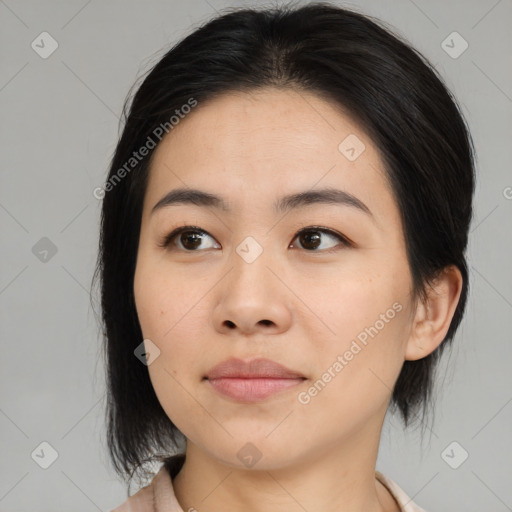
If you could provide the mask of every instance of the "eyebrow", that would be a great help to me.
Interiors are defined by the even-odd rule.
[[[273,205],[274,212],[277,214],[285,213],[302,207],[314,204],[332,204],[348,206],[359,210],[374,219],[373,215],[369,208],[359,199],[348,192],[332,188],[325,188],[323,189],[306,191],[292,194],[279,198]],[[178,204],[192,204],[203,207],[213,208],[227,212],[231,211],[229,204],[220,196],[197,189],[187,188],[177,188],[169,192],[156,203],[151,210],[151,214],[166,207]]]

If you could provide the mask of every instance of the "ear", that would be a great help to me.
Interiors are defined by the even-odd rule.
[[[445,337],[448,330],[460,297],[463,281],[461,273],[456,266],[451,265],[445,268],[441,273],[427,289],[428,298],[424,301],[419,301],[416,310],[410,336],[407,345],[405,355],[405,360],[416,360],[424,358],[434,351],[441,343]]]

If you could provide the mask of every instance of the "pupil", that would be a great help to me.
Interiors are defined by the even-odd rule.
[[[183,246],[189,249],[192,248],[196,248],[200,246],[201,240],[200,235],[196,233],[192,232],[183,232],[182,235],[182,242]],[[187,245],[187,242],[184,242],[183,240],[191,240],[191,239],[196,241],[191,244],[191,246]]]
[[[304,247],[311,248],[317,248],[320,242],[320,236],[318,232],[311,232],[303,233],[302,236],[301,243]],[[310,245],[312,241],[314,247],[309,247],[309,243]],[[305,240],[305,243],[302,241]],[[316,244],[314,243],[317,242]]]

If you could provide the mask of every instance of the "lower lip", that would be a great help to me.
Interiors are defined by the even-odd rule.
[[[305,381],[301,378],[292,379],[288,378],[217,378],[219,379],[208,380],[212,387],[221,394],[240,401],[251,402],[262,400],[272,395],[295,386]]]

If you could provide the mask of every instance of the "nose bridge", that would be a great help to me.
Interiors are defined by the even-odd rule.
[[[279,258],[271,253],[271,248],[265,247],[254,236],[246,236],[234,249],[231,255],[229,263],[230,270],[219,291],[214,313],[215,321],[218,330],[235,327],[246,333],[263,328],[272,328],[280,331],[288,326],[291,316],[287,302],[283,295],[286,291],[275,275],[280,271],[276,268],[276,262]]]
[[[271,266],[271,261],[276,259],[271,256],[271,249],[267,243],[264,248],[262,237],[260,237],[261,243],[253,236],[249,235],[244,238],[234,249],[231,260],[233,266],[230,287],[240,288],[243,293],[245,287],[247,293],[258,293],[262,290],[267,290],[272,286],[269,282],[270,278],[273,277],[267,266]],[[269,240],[268,236],[265,241]]]

